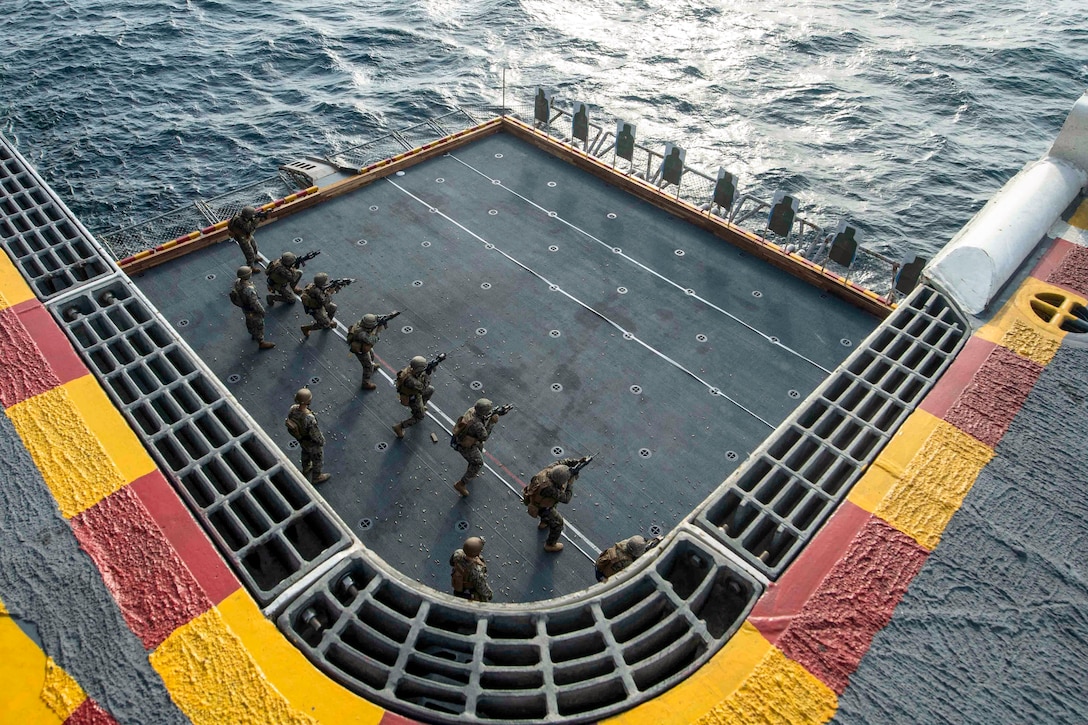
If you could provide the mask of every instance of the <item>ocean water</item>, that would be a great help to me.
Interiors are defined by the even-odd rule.
[[[1082,2],[1070,0],[992,0],[988,3],[783,0],[778,2],[662,0],[371,0],[2,0],[0,60],[0,131],[11,138],[92,231],[103,233],[271,174],[277,164],[416,123],[440,106],[498,104],[505,97],[509,105],[528,103],[537,84],[637,123],[642,143],[672,141],[688,149],[688,163],[712,172],[721,164],[739,174],[741,189],[768,197],[779,188],[799,196],[804,216],[829,227],[845,216],[859,226],[864,244],[894,256],[935,253],[1021,165],[1044,154],[1073,103],[1088,87],[1088,30]]]

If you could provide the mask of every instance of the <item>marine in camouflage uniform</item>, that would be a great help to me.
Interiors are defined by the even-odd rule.
[[[313,282],[306,286],[301,295],[305,311],[313,317],[315,323],[301,327],[305,339],[309,337],[310,332],[320,329],[330,329],[335,327],[334,317],[338,306],[331,301],[332,295],[325,289],[329,282],[329,277],[327,273],[322,272],[315,275]]]
[[[523,501],[530,509],[537,508],[539,520],[538,529],[548,529],[548,534],[544,548],[546,552],[559,552],[565,547],[559,540],[564,527],[564,519],[556,508],[559,503],[569,503],[573,494],[573,485],[578,476],[571,473],[571,468],[583,460],[578,458],[566,458],[558,460],[542,469],[532,478],[523,495]]]
[[[249,266],[240,266],[237,271],[237,277],[231,292],[231,301],[243,310],[247,329],[252,339],[258,343],[258,349],[262,350],[274,348],[275,344],[264,340],[264,322],[265,310],[260,301],[259,296],[251,280],[252,270]]]
[[[230,235],[237,243],[245,257],[246,265],[252,268],[257,273],[261,272],[259,254],[256,241],[253,234],[259,225],[261,220],[257,215],[256,209],[251,206],[244,206],[239,212],[232,216],[228,223],[227,229]]]
[[[302,388],[295,394],[295,404],[291,407],[285,422],[289,432],[300,444],[302,473],[316,485],[329,480],[331,475],[323,472],[323,448],[326,440],[319,427],[316,415],[309,407],[312,400],[312,393],[308,388]]]
[[[396,424],[392,428],[398,438],[404,438],[404,429],[413,426],[422,421],[425,417],[427,403],[436,390],[430,385],[430,375],[425,371],[428,364],[427,359],[421,356],[415,356],[410,361],[409,365],[398,372],[396,378],[396,388],[399,395],[401,404],[410,408],[413,416]]]
[[[493,412],[493,404],[489,399],[481,398],[459,418],[454,430],[454,447],[468,463],[465,473],[453,486],[462,497],[468,497],[467,483],[479,475],[483,467],[484,443],[488,438],[500,416]]]
[[[451,573],[451,584],[455,596],[472,601],[488,602],[492,600],[493,593],[487,581],[487,570],[486,563],[481,556],[485,540],[481,537],[469,537],[463,544],[462,548],[458,549],[450,557]]]
[[[656,537],[648,541],[639,534],[614,544],[599,555],[595,563],[595,574],[598,582],[604,582],[611,576],[626,568],[647,551],[661,542],[660,537]]]
[[[387,325],[378,325],[378,315],[368,313],[349,328],[347,338],[351,353],[356,356],[362,366],[362,379],[361,388],[368,391],[375,390],[377,386],[370,380],[378,367],[373,354],[373,348],[380,339],[380,331]]]
[[[270,306],[279,301],[291,304],[295,302],[295,295],[300,294],[302,290],[297,286],[303,274],[302,270],[294,267],[297,261],[296,255],[290,252],[284,252],[281,257],[270,262],[266,271],[266,277],[268,292],[266,299]]]

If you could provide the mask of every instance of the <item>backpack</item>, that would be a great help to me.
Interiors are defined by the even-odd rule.
[[[452,429],[450,441],[450,447],[455,448],[460,446],[469,447],[473,446],[477,441],[474,437],[463,435],[465,430],[471,423],[475,421],[475,406],[467,410],[457,421]]]
[[[530,482],[523,491],[522,502],[527,506],[529,515],[534,518],[538,518],[540,506],[535,501],[539,499],[539,495],[543,490],[552,484],[547,475],[542,476],[538,475],[533,477]]]
[[[459,558],[456,551],[450,560],[451,570],[451,585],[455,592],[462,592],[465,588],[465,581],[467,577],[468,560],[466,555],[462,554]]]
[[[300,419],[301,415],[296,415],[297,409],[294,405],[285,420],[285,425],[290,435],[295,439],[301,442],[302,440],[302,427]]]
[[[613,545],[599,555],[595,563],[596,568],[602,572],[606,577],[611,576],[627,567],[630,563],[629,556],[619,553],[619,546]]]
[[[238,307],[244,307],[244,303],[240,293],[237,286],[232,286],[229,293],[229,297],[232,304]]]

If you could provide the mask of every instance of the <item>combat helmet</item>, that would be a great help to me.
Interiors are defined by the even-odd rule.
[[[312,400],[312,392],[307,388],[301,388],[296,392],[294,400],[296,404],[309,404]]]
[[[466,539],[463,544],[462,549],[468,557],[473,558],[480,555],[485,544],[485,541],[483,537],[472,536]]]
[[[410,367],[415,371],[420,371],[424,370],[427,366],[427,359],[422,356],[414,356],[410,361]]]
[[[474,405],[474,409],[478,416],[487,416],[491,414],[493,406],[492,401],[486,398],[479,398]]]
[[[253,218],[256,214],[256,210],[253,206],[247,205],[242,208],[240,213],[243,218],[249,219]]]
[[[286,251],[281,254],[280,261],[283,265],[289,267],[293,267],[297,260],[297,258],[295,254],[289,251]]]
[[[551,469],[548,475],[549,480],[553,483],[560,485],[565,484],[570,479],[571,475],[570,468],[564,464],[560,464]]]
[[[242,265],[237,270],[237,277],[240,279],[249,279],[252,275],[252,268],[247,265]]]
[[[640,535],[633,536],[627,543],[626,546],[627,553],[633,558],[638,558],[644,554],[647,548],[647,543],[644,537]]]
[[[367,313],[361,318],[362,327],[366,329],[373,329],[377,327],[377,316],[371,313]]]
[[[314,277],[313,281],[316,286],[323,288],[328,284],[329,280],[329,275],[324,272],[318,272]]]

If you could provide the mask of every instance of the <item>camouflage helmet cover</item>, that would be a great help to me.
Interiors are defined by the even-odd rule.
[[[242,265],[237,270],[237,277],[240,279],[246,279],[252,277],[252,268],[247,265]]]
[[[373,314],[369,313],[363,316],[361,320],[362,326],[367,329],[374,329],[377,325],[377,316]]]
[[[245,218],[253,218],[256,214],[256,210],[253,206],[247,205],[241,209],[241,215]]]
[[[566,483],[570,479],[571,475],[569,467],[563,464],[560,464],[551,469],[548,475],[549,480],[553,483],[561,485]]]
[[[485,540],[481,537],[472,536],[466,539],[463,544],[462,549],[467,556],[472,557],[476,557],[480,555],[485,544]]]
[[[410,361],[410,365],[413,370],[419,371],[424,370],[427,366],[427,361],[425,357],[419,356],[414,356]]]
[[[329,281],[329,275],[324,272],[320,272],[315,275],[313,280],[316,285],[320,287],[323,287],[327,285]]]
[[[281,254],[280,259],[281,263],[287,266],[292,266],[296,263],[297,259],[296,255],[290,251],[286,251]]]
[[[298,404],[309,404],[312,400],[312,392],[307,388],[301,388],[296,392],[294,400]]]
[[[488,415],[492,412],[493,405],[492,401],[486,398],[480,398],[475,402],[474,407],[477,414],[484,415]]]

